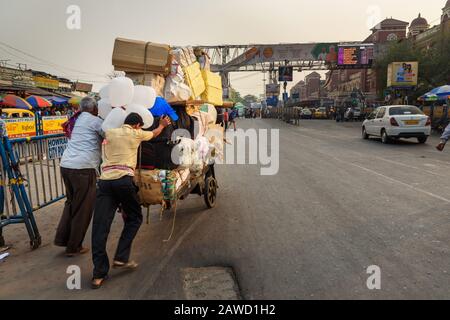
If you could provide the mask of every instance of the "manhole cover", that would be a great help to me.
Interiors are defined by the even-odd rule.
[[[187,300],[239,300],[241,299],[237,282],[233,271],[231,268],[217,267],[209,267],[207,268],[188,268],[182,270],[183,278],[183,286],[185,294]]]

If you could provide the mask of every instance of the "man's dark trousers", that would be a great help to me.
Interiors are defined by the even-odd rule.
[[[107,240],[113,219],[120,204],[125,215],[124,216],[124,226],[116,252],[114,260],[125,263],[129,262],[132,243],[142,223],[143,218],[140,204],[137,193],[138,189],[133,182],[133,178],[129,176],[124,177],[116,180],[100,180],[98,184],[96,204],[93,221],[92,238],[92,249],[94,268],[93,278],[98,279],[104,278],[108,274],[110,266],[106,248]]]
[[[96,194],[96,185],[97,177],[95,169],[75,169],[61,168],[61,173],[64,183],[67,197],[63,213],[60,220],[55,237],[55,245],[66,247],[66,253],[76,253],[81,249],[83,241],[91,220],[94,209],[94,205]]]

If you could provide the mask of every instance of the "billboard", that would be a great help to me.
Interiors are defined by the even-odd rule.
[[[54,79],[47,78],[45,77],[35,76],[34,79],[35,86],[39,88],[52,89],[56,90],[57,89],[59,88],[59,81]]]
[[[23,138],[32,137],[36,136],[36,124],[34,118],[17,118],[15,119],[2,119],[5,123],[8,136],[10,139],[19,138]]]
[[[272,96],[279,96],[281,91],[280,85],[278,84],[269,84],[267,85],[266,86],[266,95],[267,97]]]
[[[75,85],[75,91],[86,92],[91,92],[93,87],[93,85],[91,84],[79,82],[76,82]]]
[[[293,67],[289,66],[280,66],[279,69],[279,77],[278,81],[283,82],[289,82],[293,81]]]
[[[309,43],[307,44],[283,44],[267,45],[253,46],[241,55],[228,63],[227,62],[227,67],[248,65],[271,62],[292,61],[300,60],[307,61],[323,61],[327,63],[337,63],[337,53],[338,43]]]
[[[43,131],[44,135],[55,134],[59,134],[64,132],[62,127],[63,123],[67,122],[68,118],[67,116],[51,116],[49,117],[43,117],[42,119]]]
[[[417,86],[418,80],[418,76],[419,66],[418,62],[394,62],[388,65],[387,87],[394,87],[407,88]]]
[[[356,68],[354,69],[363,68],[370,68],[372,65],[374,57],[374,49],[373,45],[340,45],[338,48],[338,52],[337,67],[343,69],[349,69]]]

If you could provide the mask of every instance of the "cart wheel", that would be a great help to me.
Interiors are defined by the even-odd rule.
[[[206,179],[205,188],[204,199],[206,204],[208,208],[214,208],[216,204],[217,192],[217,182],[215,178],[211,176],[210,176]]]

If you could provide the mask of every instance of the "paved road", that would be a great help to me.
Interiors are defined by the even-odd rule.
[[[339,124],[329,121],[302,121],[300,128],[275,120],[243,120],[238,123],[244,128],[280,128],[280,172],[274,176],[260,176],[260,167],[249,165],[218,167],[220,194],[217,208],[207,211],[201,198],[194,196],[183,202],[178,211],[174,238],[169,242],[163,242],[170,232],[173,217],[167,215],[160,222],[157,208],[151,210],[151,225],[144,225],[138,236],[133,257],[142,264],[135,273],[112,273],[112,279],[99,291],[88,290],[91,268],[89,256],[69,260],[62,255],[61,251],[50,244],[61,207],[59,203],[43,211],[37,217],[44,234],[44,247],[34,252],[28,252],[23,226],[9,227],[5,233],[8,241],[15,244],[11,258],[0,265],[0,298],[50,298],[73,299],[122,298],[169,299],[184,298],[182,272],[184,268],[227,266],[234,269],[244,299],[450,299],[450,182],[450,149],[443,155],[432,149],[438,138],[433,138],[427,145],[405,142],[385,146],[376,140],[362,141],[358,124]],[[70,264],[78,264],[83,270],[83,291],[71,292],[65,289],[65,268]],[[381,290],[372,292],[366,288],[366,268],[371,265],[378,265],[382,271]],[[117,218],[110,239],[111,254],[122,222]]]

